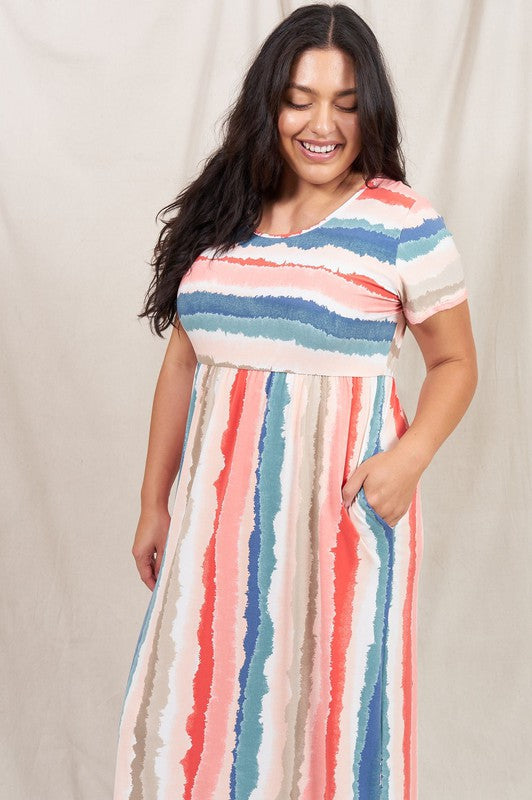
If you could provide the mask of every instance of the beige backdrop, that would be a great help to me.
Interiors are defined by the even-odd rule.
[[[111,796],[118,719],[129,668],[150,592],[139,579],[130,550],[136,526],[152,398],[166,343],[136,319],[150,275],[148,262],[158,229],[153,217],[197,172],[219,137],[221,116],[235,96],[250,58],[266,35],[297,3],[197,0],[57,0],[53,3],[5,0],[0,8],[1,98],[2,314],[0,318],[2,395],[2,679],[0,797],[6,800],[104,800]],[[480,380],[472,406],[423,475],[425,542],[419,598],[419,724],[420,800],[524,800],[530,796],[531,557],[530,540],[530,315],[531,191],[529,15],[526,2],[495,0],[368,0],[350,4],[370,23],[382,45],[396,85],[410,183],[429,197],[444,216],[462,253],[479,358]],[[411,419],[425,370],[412,335],[407,332],[398,378],[400,395]]]

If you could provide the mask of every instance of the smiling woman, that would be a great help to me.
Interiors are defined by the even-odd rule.
[[[251,66],[229,120],[226,138],[200,175],[166,210],[181,210],[165,224],[154,252],[154,273],[143,312],[159,333],[176,320],[156,389],[139,521],[132,549],[141,578],[152,591],[132,661],[120,721],[114,800],[150,798],[238,800],[417,800],[417,587],[423,547],[420,477],[437,449],[462,417],[474,391],[476,368],[461,257],[443,218],[426,197],[406,183],[393,98],[378,44],[365,22],[344,4],[299,7],[270,34]],[[395,372],[407,324],[421,348],[428,369],[415,417],[409,424],[397,394]],[[170,521],[167,496],[177,476],[177,489]]]
[[[340,101],[342,97],[353,96],[357,93],[354,62],[346,53],[338,49],[308,48],[293,61],[290,80],[284,93],[278,117],[279,149],[285,163],[276,197],[272,202],[263,204],[260,229],[273,228],[283,234],[285,228],[300,230],[319,220],[365,184],[364,176],[351,167],[362,151],[362,141],[357,106]]]
[[[289,81],[278,120],[281,152],[286,158],[290,158],[292,142],[299,144],[298,152],[312,162],[324,163],[335,161],[335,171],[348,170],[359,154],[362,146],[357,110],[359,106],[341,99],[349,95],[352,102],[357,92],[355,84],[355,70],[353,60],[344,52],[338,49],[324,50],[311,48],[303,52],[294,62],[292,72],[294,80]],[[305,143],[315,147],[328,149],[331,153],[325,157],[309,153],[304,147]]]
[[[338,152],[341,148],[345,148],[345,142],[339,141],[324,141],[320,139],[315,140],[308,137],[295,140],[308,151],[316,153],[327,153]],[[310,101],[306,103],[298,103],[287,98],[293,97],[300,93],[306,93],[314,97],[317,93],[310,87],[291,81],[288,85],[285,102],[290,108],[308,111],[312,105]],[[301,57],[304,63],[310,59],[310,65],[320,59],[325,51],[315,50],[317,51],[307,50]],[[332,51],[327,54],[330,59],[335,57],[347,62],[348,69],[352,68],[352,64],[342,51]],[[350,89],[341,90],[334,93],[334,100],[350,95],[356,95],[357,91],[354,87]],[[356,104],[350,107],[338,105],[338,109],[348,113],[355,113],[358,107]],[[283,113],[279,120],[280,131],[283,120]]]

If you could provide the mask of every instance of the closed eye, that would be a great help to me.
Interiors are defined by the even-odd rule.
[[[293,103],[289,101],[286,101],[289,106],[296,109],[303,109],[308,108],[310,104],[300,105]],[[354,106],[349,108],[338,106],[339,109],[348,112],[353,112],[357,110],[358,108],[358,104]]]

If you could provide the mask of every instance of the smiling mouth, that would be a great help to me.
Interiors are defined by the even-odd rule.
[[[321,145],[317,145],[313,143],[308,142],[305,140],[297,140],[302,147],[308,152],[322,153],[326,153],[333,152],[341,147],[341,143],[325,143]]]
[[[329,147],[325,146],[323,150],[321,148],[310,144],[304,140],[296,140],[296,148],[300,151],[301,157],[307,161],[307,163],[324,164],[334,160],[343,147],[343,145],[339,143],[334,143],[334,145]]]

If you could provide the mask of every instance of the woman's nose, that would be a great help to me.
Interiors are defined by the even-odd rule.
[[[326,104],[321,105],[316,105],[312,112],[310,127],[317,133],[324,135],[329,134],[334,128],[334,119],[333,121],[334,112],[332,108]]]

